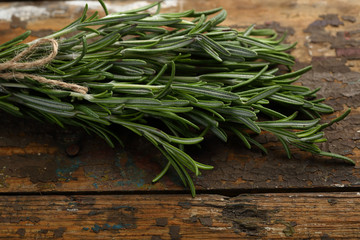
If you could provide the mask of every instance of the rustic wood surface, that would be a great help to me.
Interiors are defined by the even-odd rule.
[[[61,129],[30,120],[17,119],[0,111],[0,238],[58,239],[203,239],[216,238],[243,239],[285,238],[300,239],[360,239],[359,193],[346,193],[360,190],[360,4],[358,0],[317,1],[301,0],[256,0],[252,1],[238,0],[165,0],[164,12],[182,11],[189,9],[203,10],[223,6],[229,13],[224,25],[242,29],[254,23],[259,27],[275,28],[280,33],[288,32],[287,42],[298,42],[297,48],[291,52],[297,59],[296,69],[312,63],[314,69],[302,77],[300,83],[312,87],[323,87],[319,93],[338,112],[324,117],[329,120],[351,106],[352,112],[348,118],[325,131],[329,140],[321,148],[349,156],[358,164],[354,167],[332,159],[322,158],[294,150],[294,158],[289,160],[279,144],[270,136],[262,136],[258,139],[272,151],[266,156],[256,149],[248,150],[232,139],[226,144],[212,138],[205,141],[202,149],[191,149],[192,156],[202,162],[214,165],[214,170],[205,172],[195,180],[196,187],[202,194],[193,199],[188,195],[180,195],[184,190],[175,173],[171,172],[155,185],[150,181],[165,163],[160,154],[142,139],[119,130],[122,139],[127,143],[124,149],[119,146],[112,150],[102,140],[76,129]],[[86,1],[29,1],[21,2],[0,2],[0,44],[28,30],[33,30],[29,40],[44,36],[63,27],[79,16]],[[112,11],[138,6],[146,1],[107,1]],[[100,5],[96,2],[89,2],[90,11],[101,10]],[[234,196],[243,193],[255,193],[231,198],[224,195]],[[300,192],[323,192],[325,193],[295,193]],[[223,195],[208,195],[210,193],[218,193]],[[325,192],[343,191],[338,193]],[[270,194],[255,194],[261,192]]]
[[[271,27],[280,32],[289,32],[288,42],[299,41],[293,53],[298,62],[296,67],[312,64],[314,69],[301,78],[301,84],[313,87],[321,86],[320,96],[328,98],[327,103],[333,106],[337,113],[324,117],[329,119],[340,113],[349,107],[353,108],[352,114],[345,120],[325,131],[329,140],[321,148],[352,157],[358,164],[360,160],[359,142],[360,138],[359,126],[360,58],[359,52],[360,40],[360,4],[356,1],[327,1],[315,2],[302,0],[292,1],[234,1],[230,0],[218,1],[176,1],[170,0],[165,2],[164,12],[179,11],[190,9],[203,10],[223,6],[228,12],[228,18],[223,24],[242,29],[255,22],[259,27]],[[77,130],[65,130],[31,121],[13,118],[3,113],[0,122],[0,192],[65,191],[127,191],[180,190],[184,188],[173,174],[169,174],[157,184],[151,184],[151,180],[162,168],[164,161],[159,153],[152,148],[145,140],[132,137],[120,130],[119,134],[127,143],[125,150],[119,147],[112,149],[101,140]],[[271,149],[269,156],[264,156],[258,149],[248,150],[232,138],[227,145],[213,138],[203,143],[203,150],[193,150],[192,154],[198,160],[215,166],[214,171],[204,171],[202,176],[196,179],[196,189],[228,190],[277,189],[360,187],[359,164],[355,167],[336,161],[296,151],[293,159],[288,160],[281,146],[270,136],[263,136],[258,139]],[[31,39],[44,36],[62,27],[78,17],[85,3],[73,2],[41,1],[39,2],[22,2],[0,3],[0,43],[10,39],[28,29],[33,31]],[[142,1],[110,2],[109,9],[116,10],[138,6]],[[89,4],[91,11],[98,9],[101,13],[100,5],[96,1]]]
[[[6,236],[6,239],[122,239],[226,239],[279,239],[283,238],[294,239],[360,239],[360,193],[342,193],[287,193],[242,195],[232,198],[216,195],[202,195],[192,198],[188,195],[85,195],[55,196],[5,196],[0,197],[1,224],[0,231],[0,236]]]

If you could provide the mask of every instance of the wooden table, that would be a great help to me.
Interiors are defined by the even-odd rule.
[[[321,86],[320,96],[327,97],[326,103],[334,107],[337,112],[324,118],[331,119],[349,107],[354,109],[348,118],[325,131],[329,140],[321,148],[351,157],[358,164],[354,167],[339,161],[317,157],[299,151],[289,160],[280,146],[270,136],[260,139],[271,151],[267,157],[256,149],[247,150],[234,139],[225,144],[215,139],[206,139],[201,150],[193,150],[192,155],[202,162],[214,165],[215,170],[205,172],[195,180],[198,195],[193,199],[172,171],[157,183],[152,185],[151,180],[165,165],[161,155],[142,139],[131,136],[124,136],[126,147],[109,148],[102,140],[76,129],[62,129],[33,121],[18,119],[0,111],[0,239],[226,239],[360,239],[360,233],[360,5],[358,0],[315,1],[305,0],[255,0],[251,1],[239,0],[166,0],[162,12],[169,12],[190,9],[202,10],[223,6],[228,12],[228,17],[224,24],[243,29],[253,23],[289,33],[288,42],[298,41],[298,45],[292,53],[297,59],[297,67],[313,64],[313,70],[302,77],[301,83],[310,87]],[[0,2],[0,43],[5,42],[28,29],[32,30],[31,40],[43,36],[66,25],[79,16],[86,1],[59,1],[17,2]],[[142,5],[145,1],[128,0],[107,2],[111,11]],[[89,2],[90,10],[100,9],[98,2]]]

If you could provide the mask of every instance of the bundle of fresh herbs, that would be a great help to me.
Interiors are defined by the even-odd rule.
[[[264,132],[270,132],[277,137],[290,158],[290,145],[315,154],[337,158],[354,164],[351,158],[323,151],[315,144],[326,141],[322,130],[348,115],[350,110],[328,123],[319,123],[321,114],[334,112],[332,108],[315,97],[318,90],[291,84],[312,67],[308,66],[297,71],[281,74],[278,68],[280,64],[291,69],[295,58],[287,52],[296,44],[283,44],[284,37],[269,29],[255,29],[253,25],[242,31],[218,25],[226,19],[226,11],[219,8],[202,12],[192,10],[176,13],[160,13],[160,2],[135,10],[109,14],[104,3],[100,1],[106,13],[105,17],[100,18],[97,13],[87,17],[87,5],[81,17],[66,27],[46,37],[41,41],[34,41],[26,44],[21,42],[29,36],[29,31],[0,46],[0,109],[18,117],[30,117],[62,126],[71,125],[80,127],[103,138],[113,147],[113,139],[121,142],[117,135],[108,127],[116,125],[126,128],[150,141],[164,156],[169,162],[153,182],[157,181],[166,173],[170,166],[174,168],[185,185],[195,194],[195,188],[188,170],[199,176],[201,170],[207,170],[213,167],[197,162],[185,152],[185,145],[199,144],[208,134],[213,134],[226,142],[228,133],[236,134],[248,149],[255,145],[266,153],[268,151],[253,137]],[[157,10],[153,15],[146,11],[157,6]]]

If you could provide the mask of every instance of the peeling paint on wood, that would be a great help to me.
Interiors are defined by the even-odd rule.
[[[125,149],[108,147],[102,140],[75,129],[65,130],[31,121],[5,116],[1,111],[0,126],[0,190],[3,194],[21,192],[35,193],[42,192],[61,192],[72,193],[94,191],[98,192],[133,191],[161,191],[165,195],[146,195],[16,196],[0,196],[0,238],[13,239],[111,239],[115,238],[134,239],[195,239],[199,238],[250,239],[304,238],[313,239],[360,239],[359,215],[360,193],[300,193],[254,194],[229,197],[205,194],[195,198],[179,194],[165,194],[169,191],[183,190],[181,183],[172,172],[158,183],[152,185],[151,180],[165,165],[161,155],[144,140],[123,134],[127,145]],[[359,53],[360,43],[359,18],[360,7],[357,1],[341,0],[313,2],[306,0],[265,0],[261,2],[240,0],[212,0],[202,1],[180,0],[166,0],[163,11],[182,11],[193,8],[199,11],[222,6],[228,11],[228,18],[223,24],[243,29],[254,23],[259,27],[267,27],[275,29],[280,33],[288,32],[287,42],[299,41],[293,53],[297,60],[294,70],[311,63],[314,69],[302,77],[300,84],[316,87],[321,85],[320,95],[339,112],[325,117],[329,121],[350,106],[353,110],[348,118],[326,130],[329,140],[322,148],[352,157],[358,163],[355,168],[330,159],[320,158],[294,150],[294,159],[288,160],[279,144],[275,143],[274,137],[267,135],[260,136],[258,140],[272,149],[267,157],[255,149],[250,151],[233,141],[225,144],[211,138],[205,141],[202,150],[191,149],[193,156],[198,160],[215,166],[214,171],[205,171],[195,181],[197,189],[206,191],[226,192],[233,196],[236,192],[278,191],[294,191],[300,189],[312,191],[327,190],[352,190],[360,186],[360,60]],[[33,1],[0,3],[0,44],[30,29],[32,33],[28,41],[44,36],[63,27],[80,15],[85,1]],[[150,1],[131,1],[108,2],[110,11],[118,11],[144,5]],[[98,2],[90,1],[90,12],[98,10],[103,14]]]

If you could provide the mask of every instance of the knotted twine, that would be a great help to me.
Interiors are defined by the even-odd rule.
[[[0,73],[0,77],[7,80],[12,79],[19,79],[30,78],[40,83],[47,84],[51,86],[57,86],[65,89],[69,89],[75,92],[85,94],[88,92],[88,88],[75,84],[67,83],[62,81],[49,79],[38,75],[19,72],[16,72],[17,69],[30,69],[36,67],[40,67],[44,66],[53,60],[56,56],[58,52],[58,44],[56,40],[52,39],[40,39],[34,44],[17,55],[12,59],[6,62],[0,64],[0,72],[6,70],[16,70],[12,72],[6,72]],[[51,43],[53,49],[49,55],[37,60],[29,62],[18,62],[25,56],[31,54],[36,47],[44,43]]]

